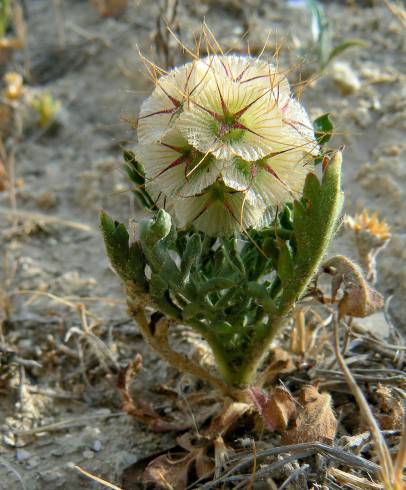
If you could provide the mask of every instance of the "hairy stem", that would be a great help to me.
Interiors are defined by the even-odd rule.
[[[144,338],[148,345],[163,359],[178,370],[185,373],[189,373],[209,383],[225,395],[232,396],[232,391],[229,386],[220,379],[212,375],[206,370],[172,349],[168,341],[168,330],[169,326],[168,321],[165,317],[161,318],[157,323],[155,327],[155,332],[153,332],[146,316],[144,308],[141,305],[135,304],[129,299],[129,314],[141,329]]]

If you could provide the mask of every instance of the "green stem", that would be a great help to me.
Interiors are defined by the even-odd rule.
[[[296,238],[300,238],[298,252],[292,267],[291,276],[282,281],[283,288],[274,313],[270,313],[265,337],[258,341],[254,341],[251,348],[244,356],[244,362],[239,366],[227,364],[227,359],[221,346],[217,346],[210,342],[221,372],[227,382],[235,384],[250,384],[255,383],[255,377],[258,369],[269,349],[271,342],[283,325],[286,318],[305,291],[309,283],[317,271],[325,254],[336,229],[336,224],[342,205],[342,195],[340,191],[340,180],[341,154],[337,153],[330,163],[323,177],[322,187],[315,177],[308,177],[304,193],[305,198],[313,197],[311,203],[316,209],[303,210],[298,206],[297,213],[304,213],[293,219],[301,219],[301,228],[295,229],[297,234]],[[314,213],[322,212],[314,218]],[[317,210],[316,204],[322,206]]]
[[[130,315],[135,321],[141,330],[145,340],[158,355],[181,372],[190,373],[203,380],[208,382],[226,396],[232,396],[232,391],[228,385],[222,380],[214,376],[205,369],[190,360],[172,349],[168,340],[168,328],[169,326],[168,319],[164,318],[156,326],[156,333],[152,332],[143,307],[133,302],[130,298],[128,302]]]
[[[245,352],[243,364],[238,365],[230,359],[221,344],[212,338],[206,338],[213,352],[218,370],[225,381],[230,385],[236,388],[239,388],[245,385],[252,385],[258,368],[269,348],[271,342],[278,331],[283,324],[285,317],[275,317],[268,330],[266,337],[260,342],[256,342],[248,352]]]

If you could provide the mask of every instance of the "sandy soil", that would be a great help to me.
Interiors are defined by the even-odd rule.
[[[0,217],[4,319],[0,357],[0,422],[2,434],[0,445],[0,489],[53,489],[100,488],[80,475],[71,465],[77,464],[120,485],[124,468],[173,444],[172,435],[155,434],[120,412],[114,374],[139,352],[143,355],[145,368],[136,385],[139,394],[144,387],[168,380],[176,380],[176,374],[146,349],[138,332],[127,318],[121,287],[109,268],[98,231],[98,209],[103,208],[120,220],[139,215],[120,170],[121,148],[135,143],[135,134],[123,119],[136,116],[142,99],[152,88],[136,50],[138,46],[146,56],[160,61],[152,45],[158,10],[156,2],[134,2],[120,19],[101,19],[87,0],[28,1],[28,48],[9,65],[21,72],[28,63],[33,77],[26,82],[32,91],[47,91],[62,102],[61,126],[55,134],[45,133],[29,121],[16,147],[16,176],[24,182],[17,192],[17,209],[60,218],[58,223],[20,221],[17,230],[12,228],[12,219]],[[313,117],[330,111],[338,132],[344,133],[333,141],[335,145],[345,144],[344,186],[347,198],[345,211],[353,213],[366,207],[379,213],[390,225],[394,236],[380,258],[378,289],[386,295],[394,295],[389,309],[394,323],[405,328],[406,260],[406,165],[406,102],[406,36],[398,20],[383,6],[350,8],[330,1],[326,9],[334,27],[336,43],[349,38],[365,39],[370,47],[350,51],[342,57],[362,83],[356,92],[344,96],[334,82],[334,67],[303,93],[303,98]],[[247,2],[244,9],[238,8],[239,1],[181,2],[178,17],[181,37],[187,41],[204,17],[224,46],[245,50],[241,37],[249,24],[251,46],[262,46],[270,29],[283,41],[281,64],[292,67],[301,57],[300,49],[310,38],[308,13],[300,7],[293,8],[282,2]],[[83,312],[92,332],[104,342],[101,348],[85,329]],[[7,191],[0,194],[1,210],[10,206]],[[36,362],[26,364],[23,380],[20,358]],[[64,220],[88,225],[88,229],[79,229]],[[182,54],[175,51],[175,60],[182,60]]]

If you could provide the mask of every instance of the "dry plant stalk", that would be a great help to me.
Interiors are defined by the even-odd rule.
[[[338,319],[334,317],[335,347],[336,358],[351,391],[356,400],[362,414],[369,427],[372,438],[375,444],[375,449],[381,466],[379,474],[380,480],[385,490],[404,490],[403,470],[406,460],[406,424],[404,425],[401,444],[395,463],[393,463],[389,449],[376,420],[368,403],[351,372],[347,366],[340,350],[338,324]]]
[[[74,468],[87,477],[92,480],[104,486],[104,487],[109,488],[113,490],[123,490],[122,488],[117,486],[86,470],[77,465],[73,465]]]
[[[151,325],[148,321],[144,309],[139,305],[135,305],[133,308],[130,304],[129,310],[130,316],[135,320],[142,331],[145,339],[150,346],[162,357],[170,364],[176,366],[179,371],[186,373],[190,373],[203,380],[208,382],[213,386],[217,388],[225,395],[231,395],[232,391],[222,380],[212,375],[207,371],[175,351],[169,346],[168,331],[169,328],[168,321],[165,317],[160,318],[155,325]]]
[[[386,5],[393,14],[395,16],[396,16],[401,23],[404,28],[406,29],[406,11],[404,6],[401,2],[397,2],[388,0],[384,0]]]
[[[365,478],[359,477],[347,472],[342,471],[337,468],[330,468],[327,473],[337,481],[342,484],[344,484],[350,488],[356,490],[385,490],[382,484],[374,483]]]
[[[0,52],[8,52],[14,49],[21,49],[25,47],[27,38],[27,31],[22,8],[18,2],[14,2],[13,7],[13,20],[12,20],[16,34],[16,38],[10,38],[4,37],[0,38]]]
[[[159,8],[159,12],[156,19],[156,31],[153,38],[157,55],[163,58],[163,66],[167,69],[173,67],[175,62],[174,57],[174,51],[171,46],[171,41],[173,41],[173,33],[175,32],[179,34],[179,26],[176,20],[179,4],[179,0],[161,0]]]

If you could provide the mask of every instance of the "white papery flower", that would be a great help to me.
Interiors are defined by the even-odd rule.
[[[247,162],[240,158],[234,158],[223,171],[223,180],[225,184],[231,188],[245,192],[251,201],[255,202],[260,206],[268,207],[272,205],[276,207],[299,198],[302,192],[306,176],[313,168],[313,165],[309,162],[305,165],[301,159],[301,152],[288,152],[273,156],[271,155],[255,162]]]
[[[156,80],[156,86],[152,94],[145,100],[141,106],[138,122],[137,132],[139,142],[145,144],[157,141],[165,135],[169,129],[173,128],[178,116],[182,111],[185,103],[193,94],[197,94],[203,86],[206,74],[199,69],[200,65],[194,61],[172,70],[167,74]]]
[[[214,236],[228,236],[238,230],[244,230],[252,227],[255,228],[261,223],[264,211],[263,208],[254,204],[242,193],[229,188],[219,181],[213,185],[207,188],[205,192],[192,198],[187,198],[172,200],[169,204],[172,208],[178,221],[180,227],[187,227],[193,224],[196,228]]]
[[[252,86],[256,88],[261,87],[268,89],[272,89],[273,96],[277,100],[280,107],[284,106],[291,96],[289,83],[286,77],[273,65],[263,60],[247,56],[231,55],[223,56],[216,55],[204,58],[200,60],[200,64],[212,70],[216,75],[225,77],[234,82],[238,83],[247,87]]]
[[[196,195],[215,182],[221,175],[223,163],[210,154],[203,154],[192,146],[188,142],[177,130],[171,129],[160,141],[155,143],[138,145],[135,152],[135,158],[144,164],[147,181],[153,181],[155,187],[160,189],[168,196],[188,197]]]
[[[210,80],[197,97],[191,97],[188,104],[188,108],[180,115],[176,125],[191,145],[205,153],[209,152],[217,158],[228,159],[234,156],[239,156],[249,161],[256,161],[272,151],[272,143],[278,141],[278,137],[283,130],[282,116],[277,104],[268,104],[271,89],[242,85],[225,78],[221,78],[214,80]]]
[[[157,80],[157,85],[152,95],[142,104],[138,126],[139,145],[135,157],[144,165],[148,184],[171,211],[180,227],[192,226],[213,235],[226,235],[242,229],[262,226],[265,211],[300,197],[306,176],[313,168],[313,158],[319,151],[312,125],[303,106],[291,96],[289,84],[284,76],[271,64],[253,57],[229,55],[225,56],[210,56],[175,69]]]

